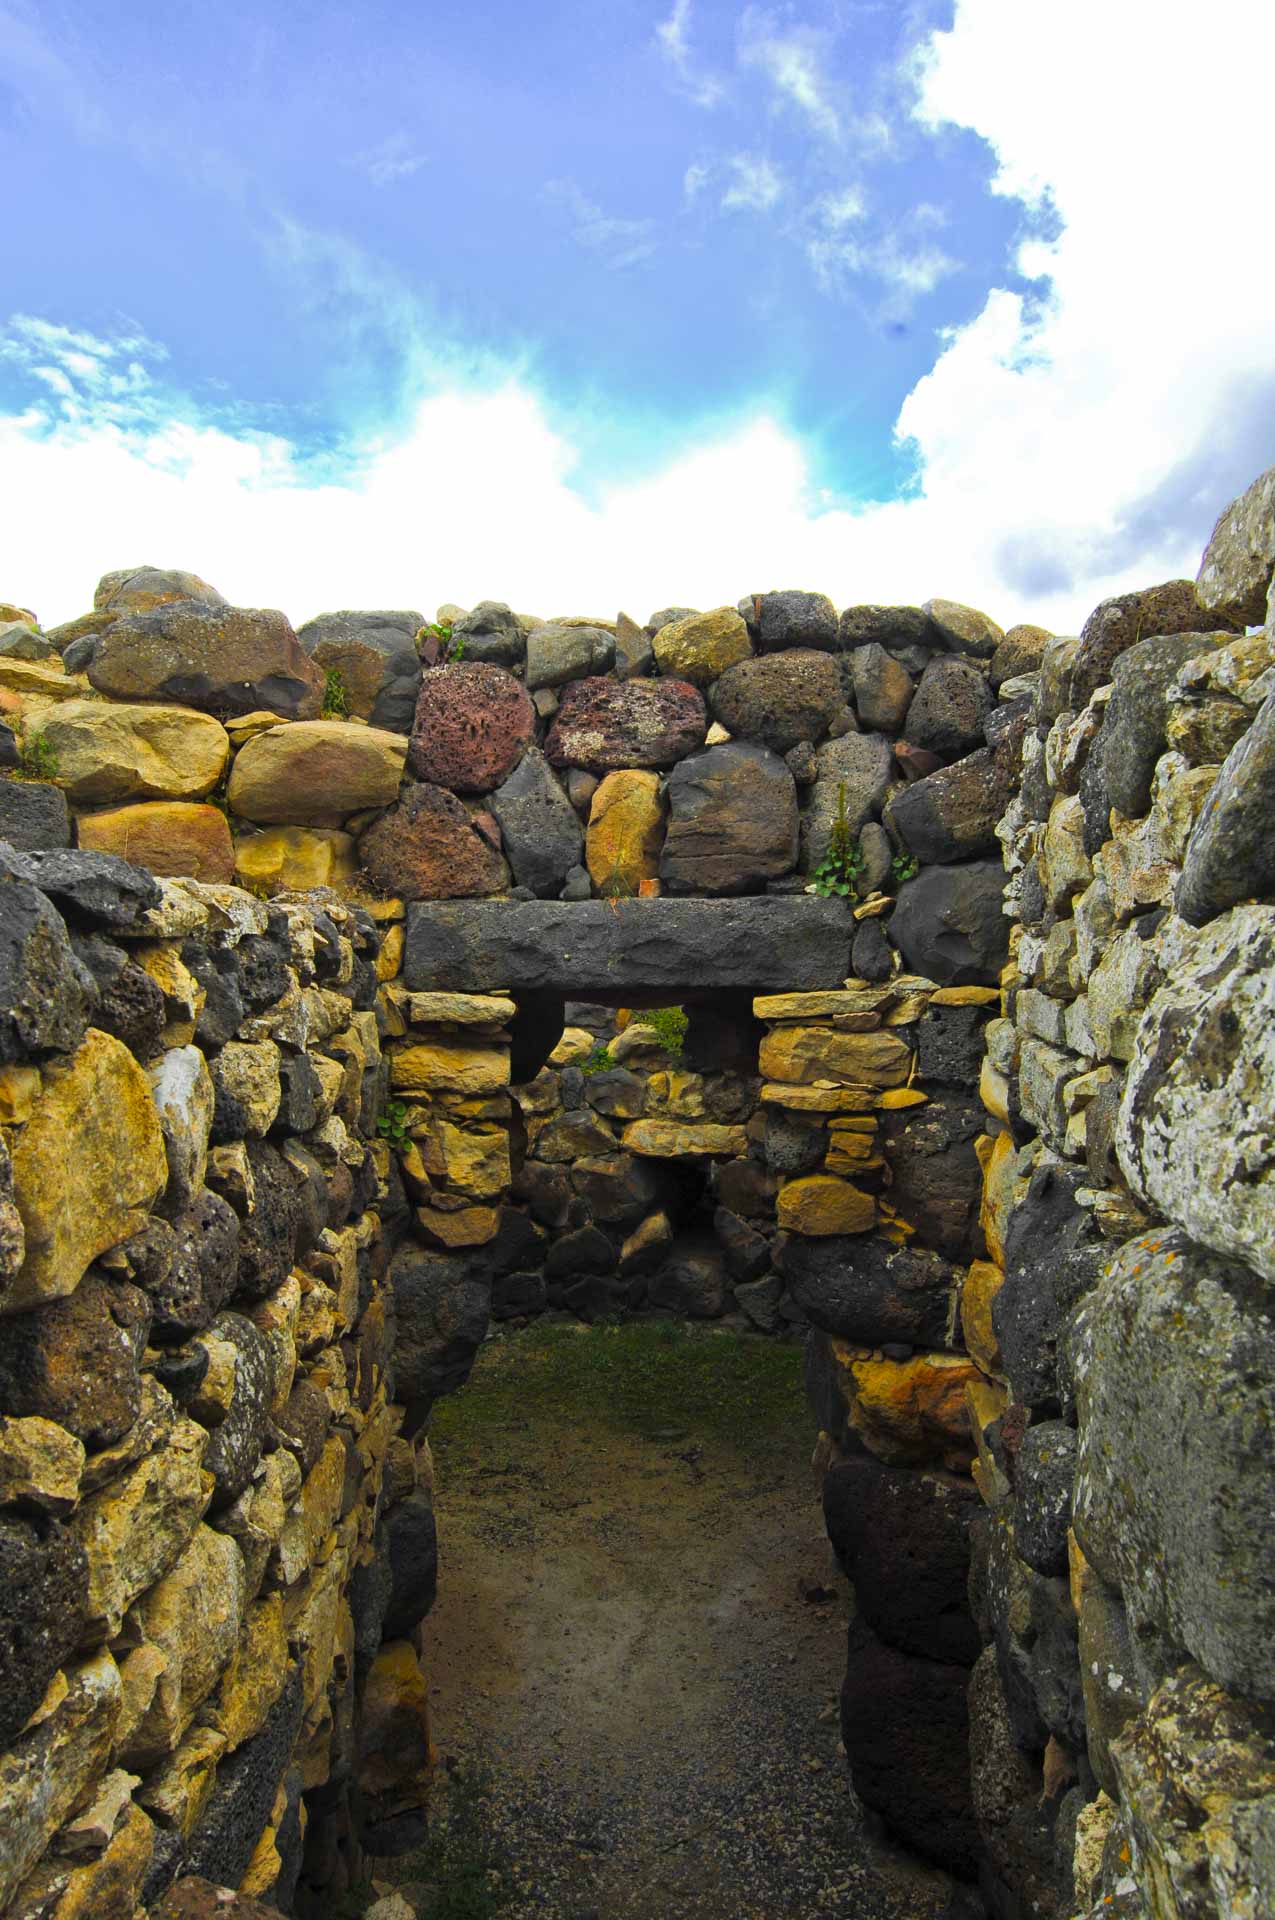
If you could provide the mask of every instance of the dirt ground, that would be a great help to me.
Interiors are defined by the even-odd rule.
[[[515,1895],[503,1912],[559,1920],[935,1920],[948,1909],[951,1882],[895,1855],[872,1837],[847,1782],[835,1707],[851,1596],[831,1557],[809,1461],[810,1427],[799,1403],[785,1445],[747,1454],[692,1419],[638,1433],[580,1420],[578,1409],[539,1400],[527,1418],[494,1430],[480,1446],[467,1436],[436,1442],[436,1498],[440,1540],[440,1596],[425,1625],[436,1742],[445,1761],[465,1767],[480,1757],[491,1772],[490,1816],[511,1858]],[[484,1349],[470,1394],[518,1362],[517,1341]]]

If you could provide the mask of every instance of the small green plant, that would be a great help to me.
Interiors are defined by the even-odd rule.
[[[430,1835],[424,1846],[408,1858],[411,1879],[425,1882],[430,1887],[429,1920],[490,1920],[508,1910],[514,1893],[510,1858],[490,1816],[495,1786],[490,1766],[481,1755],[464,1764],[452,1764],[441,1773],[434,1791],[437,1804],[431,1808]]]
[[[682,1007],[671,1006],[642,1012],[637,1018],[638,1023],[655,1030],[665,1051],[675,1057],[680,1057],[683,1051],[688,1022],[688,1016]]]
[[[320,717],[327,719],[345,719],[349,717],[348,694],[344,679],[338,668],[327,669]]]
[[[805,891],[822,898],[837,897],[849,899],[858,898],[858,885],[862,864],[862,857],[852,834],[846,810],[845,784],[841,783],[838,787],[836,815],[832,825],[826,851]]]
[[[451,622],[427,622],[419,631],[417,637],[418,642],[425,636],[431,636],[440,643],[440,659],[447,663],[457,663],[465,657],[465,636],[455,636]]]
[[[895,855],[891,862],[891,876],[896,886],[901,885],[915,877],[919,870],[919,863],[917,857],[911,853]]]
[[[409,1142],[409,1135],[406,1128],[407,1106],[401,1101],[388,1101],[377,1120],[377,1129],[380,1136],[389,1143],[393,1150],[401,1154],[406,1152]]]
[[[609,1070],[615,1064],[608,1045],[603,1042],[597,1042],[580,1064],[581,1070],[586,1076]]]
[[[54,782],[58,774],[58,758],[52,743],[43,731],[34,731],[24,734],[19,749],[19,764],[13,771],[15,777],[22,781]]]

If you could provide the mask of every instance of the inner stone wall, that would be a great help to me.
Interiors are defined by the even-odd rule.
[[[295,636],[283,615],[229,607],[197,576],[142,569],[105,577],[93,613],[48,636],[19,608],[1,608],[0,869],[0,1647],[10,1711],[0,1734],[0,1914],[34,1920],[169,1914],[167,1887],[209,1878],[317,1916],[373,1856],[420,1837],[431,1760],[418,1630],[436,1578],[428,1414],[465,1379],[488,1326],[549,1263],[539,1233],[600,1235],[579,1308],[607,1311],[671,1162],[706,1172],[732,1306],[806,1333],[829,1535],[855,1587],[842,1724],[855,1791],[907,1845],[979,1883],[994,1914],[1256,1915],[1274,1904],[1270,1513],[1275,1502],[1271,1062],[1275,477],[1266,474],[1220,521],[1199,576],[1103,604],[1073,641],[951,605],[844,610],[811,593],[769,593],[705,614],[667,608],[650,621],[530,620],[501,607],[321,616]],[[584,998],[631,1008],[685,1004],[706,1052],[660,1065],[592,1102],[563,1007]],[[840,894],[808,898],[844,806]],[[666,1304],[693,1313],[702,1275],[684,1274]]]

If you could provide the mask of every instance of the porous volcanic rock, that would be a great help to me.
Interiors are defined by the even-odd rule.
[[[932,652],[943,644],[928,615],[920,607],[865,604],[846,608],[841,614],[839,622],[839,645],[842,651],[850,652],[865,645],[876,644],[891,652],[922,648]]]
[[[991,684],[998,689],[1004,681],[1039,671],[1045,648],[1052,637],[1048,630],[1029,624],[1019,624],[1008,630],[992,655],[990,671]]]
[[[927,749],[946,759],[956,759],[982,744],[984,724],[995,702],[986,672],[972,660],[954,654],[934,658],[925,668],[909,708],[905,724],[909,744]]]
[[[462,661],[429,669],[422,676],[408,755],[409,768],[420,780],[461,793],[486,793],[500,784],[514,769],[535,733],[535,711],[525,686],[500,667],[479,662]]]
[[[900,888],[897,904],[889,922],[890,939],[901,950],[910,970],[941,985],[995,984],[1007,956],[1009,926],[1001,911],[1006,877],[1000,862],[978,861],[959,865],[930,867]]]
[[[927,615],[941,644],[957,652],[989,659],[1004,638],[1004,632],[986,613],[946,599],[931,599],[923,603],[922,611]]]
[[[347,610],[320,614],[297,630],[297,640],[325,674],[338,673],[348,712],[376,726],[404,735],[411,730],[421,671],[414,637],[423,624],[423,615],[411,610]]]
[[[678,763],[667,782],[669,818],[660,865],[660,878],[670,893],[739,894],[760,888],[767,880],[790,871],[796,865],[799,818],[795,784],[786,763],[765,748],[735,743],[714,747]]]
[[[835,1465],[824,1479],[823,1506],[828,1535],[841,1565],[855,1588],[856,1608],[880,1639],[906,1653],[970,1667],[979,1654],[979,1636],[967,1604],[971,1523],[980,1509],[974,1486],[943,1476],[887,1466],[865,1455]]]
[[[17,879],[7,880],[0,865],[0,1066],[12,1064],[49,1050],[70,1051],[83,1036],[97,993],[93,979],[73,953],[65,923],[58,912],[35,886]]]
[[[937,1349],[950,1344],[951,1304],[958,1277],[956,1269],[937,1252],[894,1245],[875,1236],[834,1236],[815,1239],[797,1235],[786,1238],[777,1248],[776,1261],[798,1306],[814,1326],[846,1339],[867,1344],[901,1343]]]
[[[71,838],[70,817],[65,794],[59,787],[50,783],[0,779],[0,839],[21,851],[68,846]]]
[[[702,694],[688,682],[667,678],[652,680],[635,679],[620,683],[598,677],[574,682],[565,688],[545,745],[546,758],[556,767],[578,767],[598,775],[623,768],[668,768],[703,746],[708,719]]]
[[[153,877],[115,856],[76,849],[39,850],[9,858],[7,864],[14,876],[34,884],[47,894],[72,926],[129,933],[140,932],[143,913],[159,905],[161,894]]]
[[[838,643],[838,616],[832,603],[825,595],[797,590],[784,590],[761,595],[757,625],[758,648],[763,653],[792,648],[810,648],[822,651],[834,651]]]
[[[359,861],[375,887],[386,893],[409,901],[464,898],[494,894],[506,888],[509,876],[504,861],[477,829],[460,800],[445,788],[422,781],[407,787],[401,800],[365,832],[359,842]]]
[[[856,710],[865,727],[893,734],[901,731],[914,693],[914,686],[911,676],[903,665],[876,641],[856,646],[849,657]]]
[[[145,566],[110,571],[101,577],[94,592],[94,610],[119,616],[144,612],[182,600],[192,600],[214,607],[225,607],[227,603],[222,595],[198,575],[181,569],[168,569]]]
[[[813,873],[825,856],[832,828],[838,816],[840,796],[844,789],[846,821],[852,835],[878,813],[886,797],[894,771],[894,760],[889,741],[881,734],[848,733],[823,744],[817,751],[817,775],[801,825],[802,870]]]
[[[97,691],[119,700],[173,701],[225,718],[266,709],[290,719],[317,718],[323,696],[323,675],[302,649],[286,617],[278,611],[211,606],[185,599],[128,616],[102,633],[87,673]]]
[[[937,1090],[923,1106],[885,1115],[884,1151],[892,1173],[891,1202],[914,1229],[918,1246],[929,1246],[950,1259],[965,1262],[982,1249],[977,1222],[982,1192],[982,1173],[974,1143],[986,1123],[982,1104],[972,1096]]]
[[[856,1795],[884,1817],[890,1830],[923,1857],[969,1878],[976,1870],[978,1839],[971,1808],[968,1768],[967,1666],[914,1657],[882,1643],[862,1618],[853,1619],[849,1628],[847,1670],[841,1693],[841,1729]]]
[[[925,862],[959,861],[990,850],[996,846],[996,826],[1014,793],[1014,757],[1008,750],[986,747],[905,787],[891,801],[890,818],[910,850]]]
[[[806,648],[795,648],[753,659],[743,659],[725,670],[710,689],[709,704],[714,717],[732,734],[782,755],[802,741],[819,742],[846,701],[838,663],[828,653]]]
[[[1191,580],[1179,579],[1102,601],[1085,620],[1071,664],[1063,703],[1078,712],[1085,707],[1097,688],[1111,681],[1116,660],[1135,644],[1160,636],[1213,632],[1230,623],[1204,604]]]
[[[128,1284],[112,1285],[94,1269],[71,1296],[6,1319],[0,1351],[0,1387],[8,1413],[55,1421],[91,1448],[111,1446],[136,1422],[140,1406],[140,1366],[151,1318],[149,1303],[141,1290]]]
[[[53,1675],[71,1658],[80,1640],[85,1620],[88,1573],[87,1558],[80,1542],[54,1518],[8,1511],[0,1512],[0,1746],[9,1746],[38,1706]]]

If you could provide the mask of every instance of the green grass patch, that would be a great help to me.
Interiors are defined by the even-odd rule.
[[[803,1394],[803,1350],[800,1344],[662,1319],[645,1319],[588,1326],[542,1323],[498,1335],[483,1346],[468,1385],[439,1403],[431,1416],[431,1441],[441,1457],[491,1457],[492,1449],[548,1424],[593,1425],[647,1440],[675,1437],[711,1442],[775,1463],[790,1451],[803,1458],[810,1446],[810,1425]]]

